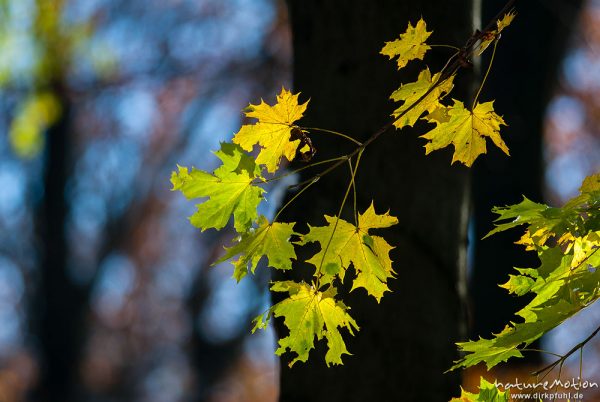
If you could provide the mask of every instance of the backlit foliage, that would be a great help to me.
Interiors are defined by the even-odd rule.
[[[533,300],[517,313],[518,320],[507,325],[504,330],[488,339],[459,343],[460,349],[468,354],[452,368],[469,367],[483,361],[490,368],[512,357],[522,357],[522,350],[541,336],[581,310],[595,302],[600,296],[600,253],[596,252],[600,249],[600,173],[587,177],[580,189],[580,194],[569,201],[561,208],[554,208],[525,199],[519,204],[493,209],[498,215],[496,227],[490,234],[525,225],[526,229],[518,243],[527,249],[537,252],[541,264],[534,268],[515,268],[518,274],[510,276],[508,281],[501,286],[516,296],[533,295]]]
[[[265,328],[271,316],[282,317],[290,333],[279,341],[278,355],[289,352],[293,355],[290,365],[307,360],[316,340],[325,339],[328,347],[325,357],[326,365],[342,364],[342,355],[349,354],[342,336],[358,331],[358,325],[350,315],[350,309],[338,296],[338,286],[350,281],[352,290],[362,288],[379,302],[389,289],[387,283],[395,274],[389,254],[393,247],[382,237],[371,233],[371,229],[382,229],[398,224],[398,220],[387,212],[377,213],[373,204],[364,212],[357,211],[355,177],[364,149],[390,127],[412,127],[420,118],[429,124],[429,131],[423,133],[426,154],[452,145],[454,149],[452,161],[471,167],[479,156],[486,153],[488,140],[508,156],[510,151],[499,133],[506,122],[494,109],[492,101],[478,102],[482,87],[468,103],[447,97],[451,93],[456,72],[473,56],[482,54],[493,43],[494,52],[501,33],[512,21],[516,14],[508,12],[485,32],[477,32],[462,49],[458,49],[441,71],[433,73],[426,67],[419,73],[416,81],[402,85],[391,94],[391,100],[401,103],[393,113],[393,120],[363,143],[332,130],[301,127],[298,122],[306,111],[308,102],[300,103],[298,95],[283,88],[274,104],[249,105],[245,115],[258,121],[243,126],[233,138],[233,144],[224,143],[216,154],[223,163],[212,173],[180,167],[172,176],[173,189],[182,191],[187,198],[203,198],[190,221],[203,231],[210,228],[221,229],[231,220],[238,234],[219,262],[231,260],[234,268],[233,276],[238,282],[255,269],[264,256],[269,267],[282,270],[293,270],[293,262],[298,259],[295,247],[313,243],[319,247],[305,262],[314,268],[311,283],[287,281],[272,283],[271,290],[288,296],[255,319],[254,330]],[[535,298],[518,313],[519,320],[508,324],[504,330],[490,339],[459,343],[460,350],[467,354],[450,369],[471,366],[484,361],[489,368],[512,357],[521,357],[521,349],[596,300],[600,294],[600,253],[596,253],[600,245],[600,173],[585,179],[579,195],[560,208],[553,208],[524,199],[520,204],[493,209],[499,216],[491,234],[525,224],[527,229],[518,244],[538,253],[542,264],[536,268],[519,268],[503,287],[516,296],[531,294]],[[354,142],[357,146],[351,153],[326,161],[314,162],[310,167],[330,164],[324,170],[298,186],[302,189],[279,212],[329,171],[347,164],[350,178],[337,216],[324,215],[324,226],[309,226],[308,233],[296,233],[295,222],[278,222],[279,213],[270,221],[256,211],[263,197],[265,184],[290,174],[280,172],[285,161],[291,162],[308,147],[294,132],[300,132],[308,138],[316,132],[333,134]],[[431,47],[426,43],[431,33],[422,18],[393,41],[386,43],[380,53],[396,60],[399,70],[413,60],[423,60]],[[464,391],[455,401],[506,401],[509,396],[482,378],[479,395]],[[354,211],[350,219],[341,216],[352,189],[354,193]]]

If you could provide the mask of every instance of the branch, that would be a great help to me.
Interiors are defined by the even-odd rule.
[[[582,350],[585,345],[600,332],[600,326],[598,326],[586,339],[576,345],[571,349],[564,355],[563,355],[558,359],[554,362],[544,367],[543,368],[532,373],[533,376],[537,376],[544,372],[553,370],[556,366],[560,364],[562,366],[567,359],[573,354],[579,350]]]
[[[509,0],[496,16],[491,20],[482,31],[476,30],[461,49],[450,58],[442,70],[439,79],[418,99],[409,106],[393,120],[389,122],[371,135],[365,142],[343,158],[323,171],[304,181],[288,187],[293,188],[300,187],[308,183],[317,181],[321,178],[342,165],[346,160],[351,159],[373,142],[393,126],[394,121],[404,116],[418,105],[435,89],[455,74],[462,68],[469,65],[468,61],[473,55],[475,51],[475,45],[483,38],[489,35],[496,29],[498,20],[505,14],[511,10],[516,2],[516,0]]]

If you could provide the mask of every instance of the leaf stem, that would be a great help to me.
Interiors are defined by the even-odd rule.
[[[363,151],[360,151],[357,157],[357,161],[353,169],[352,165],[351,160],[348,160],[349,167],[351,175],[351,182],[353,190],[353,212],[355,224],[358,228],[358,223],[357,200],[357,195],[356,184],[355,179],[359,163],[362,156]]]
[[[279,210],[273,219],[273,222],[275,222],[283,211],[287,207],[294,201],[305,191],[311,186],[319,180],[312,180],[314,181],[308,183],[297,193],[281,208]]]
[[[346,139],[354,143],[359,146],[363,145],[362,144],[362,143],[348,135],[332,130],[320,128],[312,127],[299,127],[300,129],[310,131],[317,131],[336,135]]]
[[[317,291],[320,287],[320,275],[323,263],[324,263],[325,257],[328,251],[337,228],[340,218],[342,212],[348,197],[350,190],[353,186],[355,176],[354,171],[351,176],[351,178],[346,190],[336,217],[336,219],[330,236],[329,237],[327,244],[323,252],[323,256],[322,257],[315,275],[317,279],[316,285]],[[357,157],[357,160],[355,169],[356,169],[361,158]],[[351,161],[349,158],[349,164]],[[359,153],[362,154],[362,151]]]
[[[427,44],[427,46],[432,47],[438,47],[447,48],[455,50],[460,51],[460,48],[455,46],[442,44]]]
[[[256,184],[264,183],[268,183],[280,180],[291,175],[298,173],[302,171],[316,166],[333,162],[341,160],[346,160],[347,158],[345,155],[325,160],[312,163],[302,167],[271,178],[265,180],[257,183]]]
[[[525,348],[520,350],[520,351],[525,352],[535,352],[548,354],[556,357],[560,358],[563,356],[559,354],[541,349],[531,348]]]
[[[353,192],[353,217],[355,225],[356,226],[358,226],[357,205],[357,194],[355,180],[354,181],[355,175],[355,171],[352,165],[352,161],[348,159],[348,165],[350,173],[351,179],[351,184]]]
[[[471,108],[472,111],[474,109],[476,105],[481,92],[483,87],[484,86],[490,72],[494,59],[498,42],[498,38],[494,41],[494,45],[490,61],[488,65],[488,67],[481,84],[474,99]]]

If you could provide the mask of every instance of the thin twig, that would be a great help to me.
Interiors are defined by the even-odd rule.
[[[306,184],[300,191],[296,194],[281,208],[279,210],[273,219],[273,222],[277,221],[277,220],[280,215],[285,209],[287,207],[294,201],[305,191],[316,182],[316,180]]]
[[[345,156],[341,156],[333,158],[312,163],[302,167],[285,173],[280,175],[277,175],[268,179],[263,180],[257,179],[252,182],[252,184],[257,184],[268,183],[280,180],[284,178],[298,173],[304,170],[318,166],[324,164],[335,162],[341,160],[347,160],[347,157]]]
[[[521,352],[532,352],[543,353],[547,354],[560,358],[563,356],[559,354],[541,349],[533,348],[523,348],[525,349],[520,349]]]
[[[332,130],[313,127],[298,127],[302,130],[313,131],[317,131],[331,134],[339,136],[353,142],[354,143],[359,146],[363,145],[362,144],[362,143],[355,139],[343,133]]]
[[[600,332],[600,326],[598,326],[588,337],[581,342],[576,345],[565,354],[554,362],[544,367],[543,368],[532,373],[533,376],[537,376],[546,371],[550,371],[560,364],[561,365],[573,354],[584,347],[588,342]]]
[[[375,132],[363,143],[350,153],[346,155],[347,159],[351,159],[373,142],[380,136],[387,131],[394,125],[394,121],[404,116],[418,105],[434,90],[466,65],[465,61],[470,59],[473,55],[475,51],[475,45],[497,28],[497,21],[505,14],[512,9],[517,0],[509,0],[501,10],[486,26],[482,31],[477,31],[469,38],[464,46],[456,53],[450,57],[451,63],[448,62],[441,71],[438,80],[418,99],[410,105],[393,120],[389,122]],[[290,186],[290,188],[298,187],[311,182],[318,180],[343,164],[346,161],[342,159],[323,171],[306,180],[295,185]]]

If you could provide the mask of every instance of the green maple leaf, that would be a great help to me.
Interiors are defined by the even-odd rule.
[[[421,71],[417,81],[415,82],[402,85],[399,89],[393,92],[390,98],[397,102],[403,102],[401,106],[394,111],[393,116],[397,118],[394,122],[394,126],[401,128],[405,126],[413,126],[423,113],[427,112],[432,113],[441,107],[440,100],[441,96],[450,92],[453,87],[453,76],[438,85],[424,97],[423,96],[436,84],[440,77],[440,73],[436,74],[432,77],[428,67],[425,70]],[[414,104],[411,110],[406,110]]]
[[[529,270],[530,269],[523,269],[515,268],[521,275],[514,275],[510,274],[509,279],[506,283],[500,286],[506,289],[509,293],[521,296],[531,291],[531,288],[535,285],[535,280],[532,276],[537,274],[537,270],[533,269]]]
[[[289,330],[289,335],[279,340],[279,347],[276,352],[278,356],[288,351],[297,355],[290,363],[290,367],[298,361],[306,362],[310,352],[314,347],[315,337],[318,341],[326,337],[328,348],[325,358],[326,364],[342,364],[341,355],[349,354],[339,328],[346,328],[353,336],[353,331],[359,329],[356,323],[348,313],[349,308],[342,303],[335,300],[335,290],[332,286],[326,292],[321,292],[304,283],[287,281],[273,283],[271,287],[272,292],[289,292],[289,297],[271,307],[268,312],[256,318],[253,332],[259,328],[265,328],[271,315],[284,318],[284,323]]]
[[[600,246],[597,233],[600,222],[600,174],[595,174],[587,177],[580,188],[580,194],[567,202],[562,208],[550,207],[546,205],[533,202],[526,198],[518,204],[502,207],[496,207],[491,210],[499,216],[494,222],[495,228],[484,237],[521,225],[527,225],[527,229],[519,243],[524,245],[530,250],[535,250],[536,246],[544,246],[549,240],[553,240],[563,247],[569,252],[573,246],[576,258],[572,264],[577,265],[589,249]]]
[[[484,361],[489,368],[512,357],[522,357],[521,350],[555,327],[596,301],[600,296],[600,226],[600,174],[594,174],[585,179],[581,187],[580,194],[569,201],[561,208],[553,208],[524,199],[519,204],[493,209],[499,216],[490,235],[520,225],[527,225],[526,232],[518,242],[530,250],[536,251],[541,262],[538,268],[516,268],[518,275],[510,275],[508,281],[501,286],[516,295],[534,295],[533,299],[524,307],[516,313],[520,322],[511,322],[503,331],[492,338],[460,343],[458,348],[467,354],[451,368],[468,367]]]
[[[484,239],[496,233],[507,230],[511,228],[525,224],[534,224],[542,222],[546,224],[546,218],[543,214],[550,209],[547,205],[534,202],[523,196],[523,200],[519,204],[503,207],[493,207],[492,212],[499,215],[495,220],[495,228],[486,235]]]
[[[586,177],[582,183],[579,190],[583,194],[587,194],[591,197],[595,196],[600,198],[600,194],[598,194],[600,191],[600,172]]]
[[[503,287],[514,293],[521,295],[531,293],[536,297],[516,314],[522,319],[518,324],[512,322],[492,338],[458,343],[459,349],[467,354],[449,370],[461,367],[469,367],[482,362],[486,363],[488,370],[496,365],[513,357],[522,357],[521,349],[526,347],[543,335],[597,300],[600,295],[600,270],[589,271],[588,266],[596,267],[600,266],[600,253],[590,251],[586,258],[586,263],[573,266],[573,253],[564,254],[560,248],[540,247],[539,255],[541,262],[540,268],[516,269],[521,275],[513,275]]]
[[[255,124],[245,125],[234,135],[233,142],[240,145],[245,151],[251,151],[256,144],[260,145],[260,150],[255,163],[265,165],[269,173],[273,173],[278,169],[281,158],[285,156],[288,161],[292,161],[296,154],[297,149],[300,143],[299,139],[291,141],[291,130],[295,127],[294,123],[302,117],[308,103],[298,104],[298,94],[293,95],[290,91],[283,89],[277,97],[277,103],[272,107],[263,101],[258,105],[249,105],[246,113],[247,117],[259,119]]]
[[[260,216],[258,220],[258,227],[242,234],[238,243],[226,249],[226,254],[214,263],[216,264],[230,259],[240,254],[238,259],[232,262],[234,266],[234,272],[233,277],[239,282],[250,270],[253,274],[257,265],[263,256],[267,257],[269,266],[277,269],[288,270],[292,268],[292,261],[296,256],[293,245],[289,241],[290,237],[295,234],[293,230],[294,223],[282,223],[278,222],[270,223],[264,216]]]
[[[455,148],[452,163],[458,161],[470,167],[480,154],[486,153],[486,142],[485,137],[487,137],[506,154],[509,155],[509,150],[499,134],[500,126],[506,125],[502,117],[496,114],[493,109],[493,102],[477,103],[473,111],[467,110],[462,102],[454,100],[454,105],[448,108],[448,114],[451,118],[446,122],[436,122],[437,127],[420,137],[430,140],[425,146],[427,155],[433,151],[444,148],[452,144]]]
[[[488,382],[485,378],[480,377],[479,393],[476,394],[465,391],[461,386],[461,393],[460,397],[451,399],[451,402],[510,402],[510,392],[508,391],[502,392],[497,388],[495,384]]]
[[[426,22],[421,18],[414,27],[409,22],[406,32],[400,35],[400,38],[393,41],[387,42],[380,52],[382,54],[387,56],[391,59],[397,56],[398,69],[400,69],[407,65],[408,62],[415,59],[420,59],[422,60],[427,50],[429,50],[431,46],[426,45],[425,42],[432,32],[428,32],[426,29]]]
[[[579,190],[580,194],[570,200],[565,204],[565,208],[582,208],[580,207],[596,208],[596,209],[600,207],[600,171],[599,173],[593,174],[585,178]]]
[[[560,298],[556,303],[545,306],[543,310],[536,311],[536,319],[533,321],[507,325],[504,330],[497,334],[491,339],[480,338],[480,340],[457,343],[459,350],[466,353],[465,357],[455,362],[456,363],[450,370],[462,367],[471,367],[484,361],[488,370],[500,363],[514,357],[519,358],[523,357],[520,349],[526,347],[546,333],[580,310],[584,306],[576,306]]]
[[[385,291],[389,291],[387,284],[387,279],[393,277],[392,262],[389,257],[389,252],[392,248],[383,238],[369,234],[369,230],[388,227],[398,223],[397,219],[387,213],[380,215],[376,214],[373,204],[363,214],[359,214],[357,226],[335,217],[325,216],[328,226],[318,227],[311,227],[308,234],[301,236],[300,244],[306,244],[310,242],[318,242],[322,249],[307,262],[316,266],[321,278],[321,284],[331,283],[337,275],[343,281],[346,269],[352,264],[357,275],[353,282],[352,290],[362,287],[379,302]]]
[[[260,170],[251,157],[244,153],[240,147],[234,144],[222,143],[220,151],[214,153],[224,163],[211,174],[194,168],[190,171],[184,167],[178,167],[178,172],[173,172],[171,176],[172,190],[180,190],[188,199],[209,197],[209,199],[197,205],[197,211],[190,218],[191,223],[203,231],[210,228],[221,229],[228,223],[232,214],[234,218],[234,227],[239,233],[246,232],[258,217],[257,208],[263,197],[264,190],[252,184],[254,179],[261,179]]]

